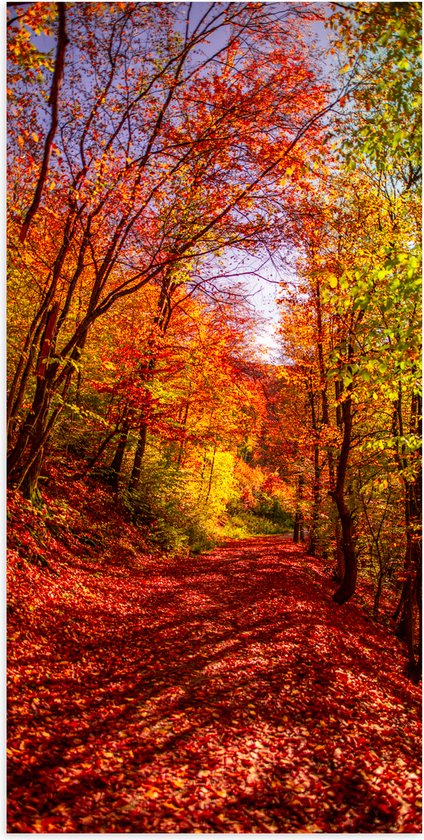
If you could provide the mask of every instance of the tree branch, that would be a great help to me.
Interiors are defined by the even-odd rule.
[[[50,129],[46,137],[44,149],[44,153],[39,176],[33,200],[28,210],[20,232],[20,242],[24,242],[32,220],[39,207],[43,190],[47,176],[51,151],[58,124],[58,112],[59,96],[63,75],[66,45],[68,44],[68,39],[66,31],[66,7],[65,3],[57,2],[58,20],[58,39],[54,71],[51,90],[49,100],[49,104],[52,112]]]

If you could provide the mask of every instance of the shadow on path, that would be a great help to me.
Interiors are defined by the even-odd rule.
[[[418,803],[420,754],[418,692],[402,675],[403,659],[399,644],[382,628],[372,623],[353,602],[338,608],[331,599],[332,588],[316,564],[286,537],[266,537],[229,543],[205,556],[150,562],[140,569],[117,565],[101,575],[94,565],[89,571],[76,568],[74,590],[56,589],[43,611],[27,609],[25,620],[11,621],[9,715],[9,832],[258,833],[420,831]],[[42,577],[48,592],[49,575]]]

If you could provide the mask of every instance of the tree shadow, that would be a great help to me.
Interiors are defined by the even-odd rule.
[[[11,756],[9,768],[10,816],[16,831],[32,831],[37,818],[46,831],[194,831],[309,831],[317,822],[331,832],[353,820],[354,830],[367,831],[394,824],[396,807],[374,808],[374,790],[359,771],[364,743],[347,740],[351,731],[370,743],[377,758],[391,749],[386,732],[373,729],[372,711],[366,701],[366,685],[392,695],[406,721],[398,676],[388,673],[379,645],[381,638],[353,604],[338,609],[332,602],[329,583],[316,572],[306,571],[303,555],[285,539],[263,538],[229,545],[201,558],[156,563],[150,581],[145,569],[130,571],[140,586],[129,613],[118,615],[113,601],[106,607],[70,602],[66,611],[50,607],[47,639],[45,616],[31,615],[31,638],[37,641],[35,654],[29,643],[22,664],[22,703],[15,688],[9,716]],[[416,741],[405,737],[401,745],[404,755],[417,761]],[[92,589],[104,593],[108,581],[90,570]],[[221,751],[223,744],[230,759],[234,755],[234,773],[230,776]],[[125,582],[126,564],[112,568],[110,573]],[[352,623],[352,638],[348,637],[336,610]],[[182,773],[185,787],[175,788],[172,781]],[[213,794],[217,784],[222,784],[229,795]],[[201,784],[201,772],[207,773],[208,787]],[[193,788],[201,804],[193,806]],[[154,781],[161,794],[150,793]],[[347,754],[341,765],[337,750]]]

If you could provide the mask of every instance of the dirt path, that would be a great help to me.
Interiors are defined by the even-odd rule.
[[[372,624],[353,602],[337,608],[331,599],[333,587],[320,568],[287,538],[266,537],[231,543],[205,556],[180,560],[115,565],[106,570],[90,561],[56,577],[47,571],[34,570],[33,601],[16,606],[10,622],[10,791],[9,832],[173,833],[420,832],[420,731],[419,691],[402,676],[404,661],[399,644],[380,627]]]

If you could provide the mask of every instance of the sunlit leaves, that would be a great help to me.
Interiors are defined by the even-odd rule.
[[[411,2],[402,4],[368,3],[338,11],[334,14],[331,23],[336,33],[335,47],[345,49],[351,60],[341,69],[341,73],[352,70],[352,89],[350,96],[354,104],[349,113],[350,130],[346,121],[344,136],[341,141],[350,160],[351,169],[355,169],[355,160],[370,158],[379,173],[394,173],[396,179],[402,180],[410,188],[419,182],[421,123],[421,12],[419,4]]]

